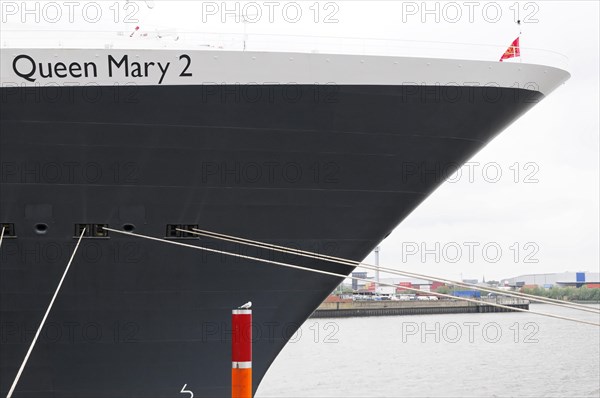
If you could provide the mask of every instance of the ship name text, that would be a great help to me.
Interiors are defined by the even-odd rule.
[[[38,62],[32,57],[24,53],[15,57],[12,64],[13,71],[19,77],[30,82],[35,82],[39,79],[66,79],[99,78],[103,73],[108,78],[151,78],[155,77],[158,84],[162,84],[165,78],[173,68],[171,62],[149,61],[135,61],[127,54],[119,56],[107,55],[105,68],[101,68],[98,61],[82,62],[64,62],[60,61],[52,62]],[[193,76],[189,70],[192,62],[189,55],[184,54],[179,57],[181,64],[181,70],[177,72],[177,76],[183,78]]]

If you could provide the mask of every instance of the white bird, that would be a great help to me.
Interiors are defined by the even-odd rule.
[[[242,309],[250,309],[252,305],[252,302],[250,301],[248,302],[243,305],[237,308]]]

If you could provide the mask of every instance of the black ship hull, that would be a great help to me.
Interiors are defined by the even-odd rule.
[[[510,88],[454,87],[451,99],[445,86],[318,85],[213,86],[57,87],[2,87],[0,154],[2,166],[0,222],[13,225],[0,250],[0,395],[6,397],[75,245],[75,224],[104,224],[117,229],[134,228],[135,233],[166,238],[168,225],[190,226],[357,260],[362,259],[452,173],[501,131],[543,97],[540,92]],[[296,330],[341,279],[111,233],[106,238],[84,239],[16,389],[14,398],[178,397],[184,384],[197,396],[230,396],[230,309],[252,300],[255,324],[253,373],[255,391],[269,366]],[[342,274],[352,272],[347,266],[247,248],[216,240],[171,236],[171,240],[306,266]]]

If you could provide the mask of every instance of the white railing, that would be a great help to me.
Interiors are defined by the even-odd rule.
[[[467,43],[419,41],[370,38],[353,38],[349,37],[252,34],[178,31],[174,29],[157,29],[142,31],[80,31],[6,30],[2,29],[1,34],[1,48],[104,48],[127,49],[170,49],[283,52],[341,54],[441,58],[492,61],[498,61],[508,47],[507,45],[488,45]],[[521,57],[508,61],[544,65],[567,69],[569,61],[565,55],[553,51],[533,48],[521,48]]]
[[[503,296],[504,297],[495,296],[497,297],[486,297],[482,298],[483,303],[484,302],[490,302],[498,304],[507,305],[521,305],[530,304],[530,301],[528,299]]]

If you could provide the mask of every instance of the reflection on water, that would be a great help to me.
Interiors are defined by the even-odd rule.
[[[275,397],[600,397],[600,328],[523,313],[501,313],[497,314],[460,314],[309,320],[277,359],[263,381],[257,394],[258,398]],[[600,315],[540,304],[532,305],[530,309],[600,322]]]

